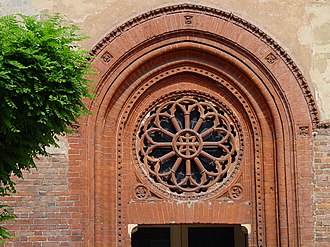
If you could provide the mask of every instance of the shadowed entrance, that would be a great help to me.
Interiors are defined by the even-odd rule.
[[[190,225],[173,225],[169,226],[139,226],[137,230],[132,236],[132,247],[197,247],[201,246],[214,247],[243,247],[247,246],[246,235],[243,227],[239,225],[224,225],[212,226]]]

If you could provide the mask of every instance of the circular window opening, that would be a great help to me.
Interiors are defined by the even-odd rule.
[[[239,140],[235,126],[227,115],[220,107],[208,100],[189,96],[191,97],[180,97],[161,104],[148,112],[141,123],[138,135],[139,149],[138,154],[140,163],[146,170],[150,179],[156,183],[160,183],[167,187],[170,191],[180,194],[184,192],[192,192],[199,193],[209,191],[210,188],[217,187],[228,175],[228,171],[233,168],[237,162]]]

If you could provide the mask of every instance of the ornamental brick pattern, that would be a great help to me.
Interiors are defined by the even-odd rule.
[[[313,177],[313,144],[312,133],[318,131],[319,117],[312,93],[300,70],[285,51],[263,31],[231,13],[194,5],[177,5],[154,10],[131,20],[121,26],[102,39],[90,52],[95,56],[93,63],[96,96],[94,100],[86,103],[93,114],[82,120],[74,135],[68,136],[68,159],[62,161],[67,168],[61,171],[62,176],[52,176],[49,185],[60,181],[64,186],[60,193],[46,200],[64,200],[68,205],[54,204],[55,219],[59,219],[58,225],[65,227],[63,234],[57,236],[46,222],[41,233],[36,231],[37,222],[30,219],[38,214],[22,215],[22,219],[28,219],[30,232],[18,240],[14,246],[25,245],[30,237],[41,236],[30,246],[52,246],[56,240],[63,246],[131,246],[129,225],[146,224],[244,224],[252,226],[248,238],[249,246],[321,246],[325,232],[321,227],[327,224],[327,212],[322,205],[327,201],[316,191],[329,184],[319,184],[325,175],[317,164],[327,165],[322,131],[315,138],[314,168],[316,173]],[[176,103],[181,99],[199,99],[198,102],[213,102],[218,119],[224,118],[222,125],[225,145],[220,137],[214,140],[222,145],[223,158],[229,153],[227,162],[222,163],[221,154],[217,163],[210,164],[208,176],[204,175],[206,163],[198,164],[196,157],[202,154],[204,146],[216,146],[203,139],[202,133],[194,132],[183,117],[181,127],[171,134],[175,141],[169,156],[150,154],[161,143],[146,134],[154,124],[143,126],[159,107],[174,99]],[[172,176],[170,181],[162,176],[161,167],[170,155],[185,160],[184,178],[178,180]],[[200,170],[195,180],[189,179],[192,169],[192,160]],[[56,166],[52,164],[34,176],[42,177]],[[174,174],[180,164],[174,161],[170,168]],[[203,153],[207,161],[215,161],[214,156]],[[47,213],[47,207],[42,204],[38,211]],[[21,196],[12,198],[15,203],[24,200]],[[221,173],[213,184],[212,175]],[[40,199],[42,195],[37,195],[30,200]],[[316,185],[313,196],[313,181]]]

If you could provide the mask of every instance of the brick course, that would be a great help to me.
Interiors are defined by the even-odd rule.
[[[24,180],[17,180],[17,194],[5,199],[8,204],[12,206],[14,211],[17,216],[17,220],[13,222],[8,222],[8,229],[12,230],[16,237],[13,243],[6,246],[81,246],[83,235],[83,229],[81,224],[79,224],[82,218],[82,214],[77,211],[76,203],[81,199],[74,195],[70,194],[69,189],[68,162],[65,154],[52,154],[52,157],[41,157],[37,162],[37,170],[31,170],[32,173],[24,172]]]
[[[330,242],[330,125],[329,123],[322,126],[316,133],[313,140],[314,148],[313,146],[314,162],[314,182],[314,192],[313,196],[314,202],[315,229],[314,231],[315,247],[325,247],[329,246]]]

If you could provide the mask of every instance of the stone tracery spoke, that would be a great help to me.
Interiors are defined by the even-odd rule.
[[[181,128],[177,120],[173,114],[170,119],[176,131],[180,131],[181,129]]]
[[[162,162],[166,161],[174,156],[175,156],[175,152],[174,151],[170,151],[172,152],[168,153],[165,155],[159,158],[159,161]]]
[[[169,142],[158,142],[160,143],[156,143],[155,146],[156,147],[161,148],[165,148],[170,147],[173,145]]]
[[[189,176],[191,176],[191,160],[187,160],[186,163],[186,174],[187,178]]]
[[[206,170],[203,165],[201,161],[199,160],[201,159],[196,158],[195,161],[197,165],[200,170],[200,172],[204,174],[205,176],[205,174],[211,176],[217,176],[217,173],[213,173]]]
[[[189,129],[190,127],[190,115],[187,111],[184,115],[184,125],[185,129]]]
[[[201,133],[201,136],[203,139],[210,135],[212,133],[213,133],[215,128],[211,128]]]
[[[202,116],[200,116],[194,128],[192,129],[196,131],[199,130],[199,129],[205,120],[205,118],[202,114]]]
[[[149,129],[145,131],[145,135],[143,135],[143,138],[146,138],[149,143],[150,141],[150,143],[155,145],[159,142],[156,142],[152,139],[151,134],[160,133],[161,133],[171,138],[175,137],[174,136],[174,134],[162,128],[163,129],[156,128],[153,128]]]
[[[179,157],[176,161],[171,170],[171,174],[172,172],[174,174],[176,170],[177,170],[183,159]]]
[[[217,159],[216,158],[210,154],[204,151],[202,151],[201,153],[201,157],[202,156],[209,160],[213,162]]]

